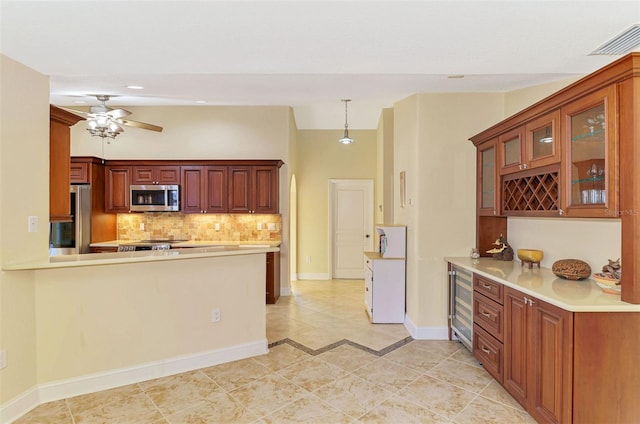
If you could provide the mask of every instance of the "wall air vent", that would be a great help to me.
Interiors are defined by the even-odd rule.
[[[635,24],[620,34],[604,44],[589,54],[590,55],[622,55],[634,49],[635,47],[640,46],[640,24]]]

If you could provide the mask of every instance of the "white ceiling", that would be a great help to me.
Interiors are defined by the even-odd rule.
[[[196,100],[205,100],[207,105],[292,105],[299,128],[342,128],[344,121],[344,106],[339,99],[349,98],[349,128],[376,128],[380,110],[412,94],[422,92],[501,92],[588,74],[620,56],[589,56],[590,52],[640,21],[640,0],[629,1],[366,1],[350,0],[328,1],[212,1],[118,1],[114,0],[50,1],[0,0],[0,52],[50,77],[52,104],[74,107],[76,99],[98,104],[86,94],[111,94],[120,96],[109,103],[124,106],[149,105],[196,105]],[[145,90],[130,90],[126,85],[143,85]],[[449,75],[465,75],[453,80]]]

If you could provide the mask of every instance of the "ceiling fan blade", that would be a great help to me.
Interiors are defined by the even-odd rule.
[[[55,106],[57,107],[64,110],[75,114],[84,118],[94,116],[90,113],[84,112],[85,111],[76,110],[74,109],[61,106]]]
[[[127,110],[123,109],[112,109],[107,112],[107,115],[109,115],[115,119],[117,119],[122,118],[126,116],[131,115],[131,112]]]
[[[118,122],[128,126],[140,128],[154,131],[158,132],[162,132],[163,128],[162,127],[151,124],[141,122],[122,119],[119,119]]]

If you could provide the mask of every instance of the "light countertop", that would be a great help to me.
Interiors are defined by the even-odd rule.
[[[182,248],[175,248],[168,250],[150,250],[126,252],[98,253],[54,256],[47,258],[47,260],[8,265],[3,267],[4,270],[23,270],[61,268],[102,265],[173,260],[179,260],[223,256],[258,254],[280,251],[279,247],[263,244],[257,245],[242,244],[228,245],[224,245]]]
[[[574,312],[640,312],[640,305],[621,301],[620,295],[604,293],[591,279],[587,279],[575,281],[563,279],[557,276],[548,268],[532,268],[522,267],[520,261],[501,261],[490,258],[473,259],[466,257],[445,257],[446,261],[493,280],[566,310]]]
[[[280,246],[281,242],[280,240],[276,241],[265,240],[255,241],[217,241],[195,240],[190,240],[177,243],[172,243],[172,248],[191,248],[196,247],[219,246],[264,246],[275,247]],[[118,247],[118,245],[138,242],[141,240],[113,240],[111,241],[107,241],[94,243],[90,243],[90,247]]]

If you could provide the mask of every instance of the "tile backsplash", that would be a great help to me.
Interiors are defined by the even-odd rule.
[[[277,214],[187,214],[176,212],[147,212],[132,214],[118,214],[117,221],[117,235],[119,240],[174,239],[179,239],[201,241],[281,241],[282,229],[281,215]],[[262,229],[257,228],[261,225]]]

